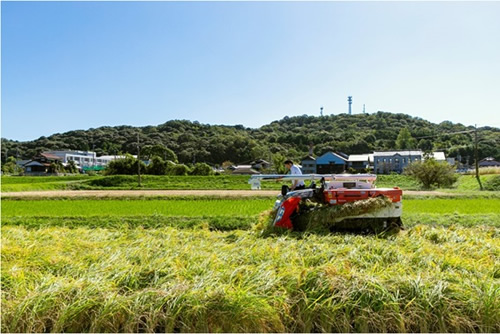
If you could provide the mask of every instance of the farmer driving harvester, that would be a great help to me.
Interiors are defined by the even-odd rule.
[[[301,169],[290,160],[286,160],[284,163],[285,167],[289,170],[291,175],[302,175]],[[305,185],[303,180],[292,180],[292,186],[290,189],[291,191],[305,189]]]
[[[265,174],[252,175],[249,181],[253,189],[260,189],[260,180],[292,180],[292,188],[283,185],[281,194],[273,207],[273,213],[272,226],[301,230],[315,222],[325,224],[330,231],[359,230],[378,233],[380,232],[401,230],[402,226],[401,216],[402,212],[402,191],[399,187],[387,188],[375,188],[376,175],[370,174],[309,174],[303,175],[299,167],[290,160],[286,160],[284,164],[289,171],[290,175],[274,174],[263,175]],[[311,187],[305,188],[304,180],[311,180]],[[319,179],[319,187],[314,183]]]

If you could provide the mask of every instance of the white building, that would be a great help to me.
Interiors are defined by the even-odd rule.
[[[352,168],[358,171],[367,170],[373,167],[373,158],[374,154],[358,154],[354,155],[353,153],[353,155],[349,155],[348,162],[348,167]]]
[[[46,153],[55,155],[61,158],[64,165],[73,160],[78,167],[105,166],[112,160],[124,158],[124,156],[116,155],[110,155],[97,157],[95,152],[87,151],[73,151],[70,150],[66,151],[50,151]]]

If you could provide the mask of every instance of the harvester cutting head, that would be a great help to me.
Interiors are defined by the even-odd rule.
[[[297,230],[306,230],[319,225],[332,231],[351,230],[357,231],[380,232],[390,230],[399,230],[402,225],[401,221],[402,207],[402,190],[398,188],[375,188],[374,183],[377,175],[369,174],[345,174],[329,175],[308,174],[304,175],[253,175],[249,181],[253,189],[260,189],[260,180],[278,180],[282,179],[295,180],[311,180],[312,188],[287,192],[283,192],[281,198],[277,200],[273,209],[275,216],[272,223],[274,226]],[[315,180],[319,180],[320,185],[316,187]]]

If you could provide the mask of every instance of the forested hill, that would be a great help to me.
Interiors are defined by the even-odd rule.
[[[103,127],[86,130],[78,130],[54,134],[48,137],[41,137],[33,141],[19,142],[2,138],[2,163],[9,156],[16,156],[20,159],[29,159],[41,151],[54,150],[95,150],[98,156],[125,153],[137,154],[137,134],[142,147],[161,144],[176,152],[180,163],[205,162],[218,165],[227,160],[237,163],[257,158],[271,159],[272,155],[277,153],[295,159],[299,159],[307,154],[311,143],[316,156],[328,151],[343,152],[347,154],[358,154],[371,152],[375,150],[390,150],[400,148],[396,140],[401,129],[407,128],[413,138],[411,148],[442,150],[446,152],[448,156],[455,157],[460,154],[464,161],[468,155],[473,162],[473,133],[446,135],[446,133],[457,132],[475,129],[461,124],[455,124],[447,121],[437,124],[403,114],[378,112],[371,114],[359,114],[353,115],[343,114],[318,117],[305,115],[294,117],[287,117],[256,129],[246,128],[241,125],[231,126],[202,124],[183,120],[172,120],[157,126],[136,127],[128,126]],[[479,158],[492,156],[500,161],[500,129],[492,127],[479,128]]]

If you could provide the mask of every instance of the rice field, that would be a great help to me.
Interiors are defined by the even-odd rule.
[[[194,197],[190,199],[177,199],[173,198],[165,200],[154,199],[150,200],[100,200],[96,199],[58,200],[2,200],[2,216],[22,216],[26,217],[41,216],[123,216],[146,215],[187,216],[207,216],[256,215],[272,206],[275,200],[267,199],[233,199],[229,200],[219,199],[203,199]]]
[[[404,199],[403,220],[406,229],[397,235],[387,236],[344,234],[324,234],[289,232],[282,235],[263,237],[258,228],[259,213],[272,207],[274,199],[231,199],[183,198],[119,200],[101,199],[2,200],[1,331],[6,332],[500,332],[500,198]]]
[[[192,216],[208,216],[257,215],[261,212],[271,207],[276,199],[250,199],[246,198],[236,199],[204,199],[197,197],[179,199],[173,198],[160,200],[156,199],[122,200],[107,199],[41,200],[2,200],[2,217],[23,216],[27,217],[40,216],[120,216],[143,215]],[[500,213],[500,200],[495,198],[474,198],[470,199],[454,198],[439,198],[431,200],[413,199],[403,200],[404,212],[408,214],[417,213],[443,214],[448,213],[466,214],[485,213]]]
[[[83,175],[78,176],[47,176],[49,177],[6,176],[1,176],[1,188],[2,192],[31,191],[38,191],[61,190],[72,189],[72,187],[81,184],[90,180],[89,176]]]

